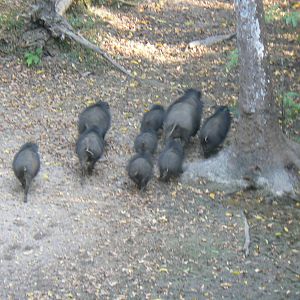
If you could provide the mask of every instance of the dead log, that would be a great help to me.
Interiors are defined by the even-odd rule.
[[[231,34],[219,35],[211,36],[204,39],[198,40],[193,41],[189,43],[189,47],[191,48],[202,45],[205,46],[210,46],[216,43],[223,42],[221,41],[229,40],[236,36],[236,33],[229,33]]]
[[[249,251],[250,241],[251,243],[250,238],[250,232],[249,234],[250,230],[249,225],[246,217],[244,213],[242,211],[242,215],[244,219],[244,226],[245,240],[243,248],[246,257],[248,256],[250,252]]]
[[[114,66],[123,73],[130,77],[135,78],[131,73],[118,63],[108,54],[103,50],[83,37],[83,36],[75,32],[73,28],[68,22],[64,16],[65,13],[70,6],[74,0],[42,0],[33,6],[33,10],[31,14],[31,21],[35,24],[44,29],[45,33],[42,40],[39,37],[39,43],[36,47],[43,47],[47,41],[50,37],[57,38],[63,40],[66,38],[72,40],[86,48],[90,49],[98,53],[107,60]],[[30,39],[23,36],[23,41],[25,46],[31,45],[33,44],[34,36]]]

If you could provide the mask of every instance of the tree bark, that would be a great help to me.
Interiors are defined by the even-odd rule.
[[[56,10],[57,14],[63,16],[68,9],[71,5],[73,1],[74,0],[51,0],[53,3],[55,7],[55,12]]]
[[[237,19],[237,41],[239,54],[240,76],[239,111],[240,115],[232,145],[221,152],[214,158],[201,162],[189,164],[183,180],[188,181],[192,178],[203,176],[215,181],[246,188],[262,188],[279,196],[288,195],[295,199],[299,188],[299,171],[300,145],[289,142],[282,132],[278,122],[269,70],[267,45],[265,41],[264,16],[262,0],[235,0],[235,4]]]

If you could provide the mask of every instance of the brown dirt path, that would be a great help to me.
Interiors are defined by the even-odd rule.
[[[270,205],[256,195],[240,193],[223,202],[223,192],[210,191],[208,186],[188,187],[175,180],[169,184],[160,183],[155,176],[145,193],[139,193],[126,176],[125,167],[133,152],[132,147],[144,110],[157,101],[167,106],[179,95],[178,91],[188,87],[200,88],[203,92],[207,110],[214,103],[230,103],[237,99],[237,75],[224,75],[224,66],[228,52],[234,48],[234,40],[210,47],[187,48],[187,43],[195,39],[234,31],[234,17],[231,1],[163,0],[157,1],[144,1],[135,8],[117,10],[104,7],[93,10],[94,19],[101,16],[105,23],[97,23],[98,40],[108,52],[146,81],[141,85],[127,79],[104,62],[100,65],[73,63],[70,57],[73,49],[53,57],[44,57],[41,66],[30,69],[14,54],[0,56],[0,121],[0,229],[0,299],[249,299],[299,299],[299,206],[293,203],[281,204],[274,201]],[[76,123],[79,112],[87,105],[98,99],[109,101],[113,116],[112,127],[107,136],[106,150],[103,159],[97,164],[94,176],[82,187],[79,178],[79,165],[74,150],[77,133]],[[22,190],[11,169],[12,158],[22,143],[32,140],[39,144],[42,163],[41,170],[30,190],[27,204],[22,203]],[[244,223],[241,212],[247,210],[252,242],[249,257],[245,258],[242,252],[244,237]],[[186,162],[200,157],[198,140],[194,139],[186,152]],[[81,76],[87,71],[92,71],[91,75]]]

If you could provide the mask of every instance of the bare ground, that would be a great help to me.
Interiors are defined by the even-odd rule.
[[[300,295],[300,248],[299,205],[289,202],[284,203],[255,194],[242,192],[226,197],[222,191],[213,190],[202,181],[196,186],[184,186],[176,180],[168,184],[160,183],[155,176],[145,193],[139,192],[127,177],[125,169],[128,160],[133,153],[133,140],[137,133],[143,112],[155,101],[167,105],[179,96],[179,91],[188,87],[200,88],[203,92],[207,111],[212,104],[233,104],[238,94],[236,71],[226,75],[224,68],[229,51],[235,47],[235,40],[208,47],[187,48],[187,43],[195,39],[234,31],[234,15],[231,1],[145,1],[130,9],[96,8],[91,12],[92,18],[104,20],[84,33],[96,32],[102,47],[145,81],[141,84],[129,80],[96,56],[92,62],[85,56],[92,55],[72,45],[53,57],[44,57],[41,66],[27,69],[17,52],[1,56],[0,77],[0,120],[0,185],[1,189],[0,210],[0,299],[7,299],[264,299],[298,299]],[[108,134],[105,154],[96,167],[95,173],[84,186],[80,186],[79,165],[74,150],[77,133],[77,118],[80,111],[87,105],[99,99],[109,101],[113,117],[112,127]],[[39,143],[42,165],[41,170],[30,190],[28,204],[22,203],[22,190],[11,169],[11,162],[16,151],[26,140]],[[249,223],[251,236],[250,255],[246,258],[242,250],[244,242],[244,227],[243,210]],[[186,162],[200,158],[199,143],[195,138],[186,151]],[[292,73],[297,57],[291,56],[284,70],[277,66],[280,72]],[[280,54],[295,50],[292,38],[287,47]],[[289,89],[298,88],[300,83],[291,79]],[[83,62],[72,60],[75,48]],[[279,40],[270,32],[270,40]],[[280,78],[274,69],[275,80]],[[158,153],[163,146],[161,141]]]

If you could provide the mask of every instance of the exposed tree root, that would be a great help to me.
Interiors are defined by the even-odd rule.
[[[296,200],[300,200],[298,195],[299,191],[299,176],[295,175],[292,171],[285,167],[282,162],[275,161],[273,165],[261,165],[254,168],[250,165],[244,164],[239,160],[232,147],[231,147],[222,151],[216,156],[205,160],[193,162],[186,165],[186,169],[181,179],[186,183],[195,182],[201,177],[221,185],[222,188],[231,190],[249,189],[249,188],[262,190],[277,197],[287,197]]]
[[[229,40],[236,36],[236,33],[229,33],[231,34],[220,35],[216,35],[208,37],[204,39],[198,40],[193,41],[189,43],[189,47],[193,48],[194,47],[202,45],[205,46],[210,46],[214,44],[219,43],[226,40]]]
[[[70,6],[74,0],[44,0],[34,7],[31,17],[32,22],[44,28],[49,32],[51,37],[58,38],[62,40],[68,38],[80,44],[86,48],[90,49],[98,53],[108,61],[119,70],[123,73],[132,78],[139,79],[134,77],[131,73],[118,63],[103,50],[89,41],[79,34],[75,32],[73,28],[63,16],[63,15]],[[45,39],[44,45],[46,41]],[[38,45],[39,47],[42,45]]]
[[[286,137],[286,141],[291,149],[295,152],[295,153],[300,159],[300,144],[297,143],[291,140],[288,140]]]

